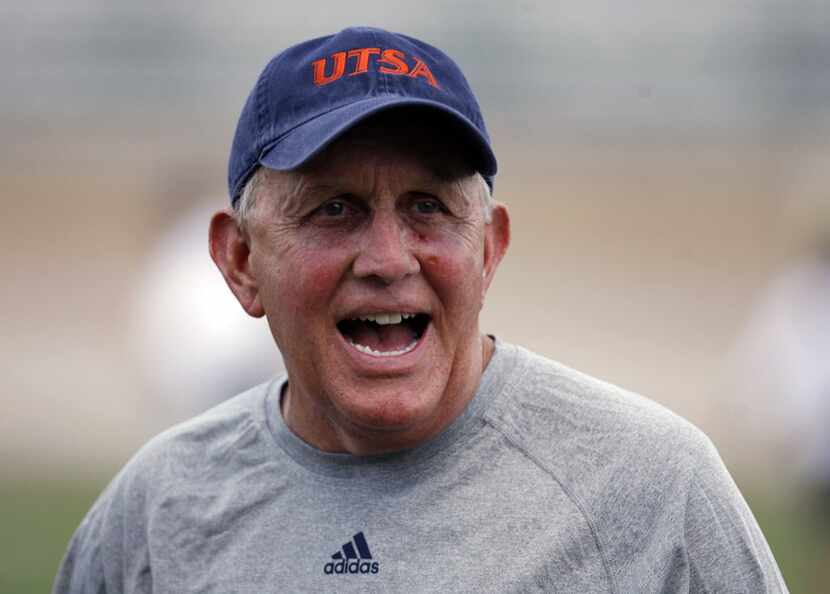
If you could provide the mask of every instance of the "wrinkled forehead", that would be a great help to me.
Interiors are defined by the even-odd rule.
[[[298,170],[302,173],[313,174],[356,166],[369,159],[379,164],[392,165],[405,162],[411,169],[413,165],[425,175],[441,181],[451,181],[468,177],[475,173],[473,154],[464,136],[451,119],[434,112],[414,109],[399,109],[379,114],[360,123],[347,132]]]

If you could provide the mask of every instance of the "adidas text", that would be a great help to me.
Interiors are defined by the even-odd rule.
[[[357,559],[349,560],[345,560],[335,561],[331,561],[325,564],[324,569],[324,573],[328,575],[335,574],[377,574],[379,571],[379,563]]]

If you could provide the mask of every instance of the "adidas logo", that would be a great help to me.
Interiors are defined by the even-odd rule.
[[[359,532],[352,537],[352,540],[344,544],[341,549],[331,556],[334,561],[327,562],[324,566],[324,573],[328,575],[335,574],[366,574],[371,573],[376,575],[379,571],[379,563],[376,561],[369,561],[373,558],[363,532]]]

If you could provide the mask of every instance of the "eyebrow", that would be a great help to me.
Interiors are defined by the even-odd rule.
[[[326,195],[333,195],[343,193],[351,193],[347,182],[341,182],[337,176],[332,176],[328,178],[313,180],[306,179],[299,181],[285,197],[282,210],[287,213],[296,213],[319,197]],[[455,178],[451,176],[446,178],[439,173],[428,168],[424,168],[419,177],[418,181],[410,191],[440,194],[442,189],[455,184]],[[455,198],[464,199],[460,196]]]
[[[314,182],[316,183],[308,184],[304,185],[302,193],[305,196],[312,196],[324,193],[328,193],[337,189],[337,186],[327,183]]]
[[[335,190],[335,186],[329,184],[317,182],[307,183],[299,182],[292,187],[289,192],[285,193],[281,202],[281,210],[289,214],[298,212],[312,200],[316,197],[329,193]]]

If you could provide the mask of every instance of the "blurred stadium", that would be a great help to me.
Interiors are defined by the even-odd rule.
[[[0,2],[1,125],[0,168],[2,268],[7,274],[2,295],[0,457],[0,593],[47,592],[70,535],[102,487],[149,436],[283,369],[264,322],[247,319],[229,295],[206,252],[209,213],[225,205],[226,156],[238,112],[259,71],[274,52],[300,40],[364,23],[411,34],[442,47],[462,65],[483,106],[500,164],[494,195],[511,207],[515,239],[488,298],[483,324],[487,331],[663,403],[702,427],[714,440],[762,525],[793,593],[816,593],[830,590],[830,453],[824,427],[830,424],[830,255],[830,65],[830,11],[822,0],[705,0],[696,3],[575,1],[498,3],[440,2],[396,3],[362,0],[342,4],[249,2],[242,5],[218,2]]]

